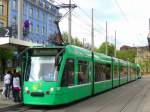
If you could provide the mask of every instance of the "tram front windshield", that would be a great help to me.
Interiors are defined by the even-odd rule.
[[[37,81],[41,80],[48,81],[56,81],[57,79],[57,72],[55,64],[55,57],[53,56],[49,56],[43,57],[43,56],[41,57],[31,57],[30,64],[31,65],[28,65],[29,74],[28,79],[30,81]]]

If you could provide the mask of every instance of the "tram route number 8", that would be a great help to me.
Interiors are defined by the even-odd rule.
[[[0,30],[0,37],[11,37],[12,35],[12,27],[1,27]]]

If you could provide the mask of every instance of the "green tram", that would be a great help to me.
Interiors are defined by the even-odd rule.
[[[119,86],[132,81],[136,80],[141,77],[140,70],[140,66],[137,64],[135,64],[115,58],[107,56],[103,54],[97,53],[93,53],[86,49],[71,45],[65,45],[67,46],[62,46],[40,47],[34,47],[26,49],[23,54],[22,59],[22,70],[23,78],[22,95],[24,104],[39,105],[56,105],[65,104],[79,100],[105,91]]]

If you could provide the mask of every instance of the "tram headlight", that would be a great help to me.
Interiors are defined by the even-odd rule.
[[[54,88],[50,88],[50,91],[53,92],[54,90]]]
[[[28,91],[29,90],[28,87],[25,87],[25,91]]]

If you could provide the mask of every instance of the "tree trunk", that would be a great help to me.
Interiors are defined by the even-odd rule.
[[[5,68],[6,64],[5,63],[5,59],[1,59],[2,66],[2,70],[1,79],[2,82],[5,72]]]

